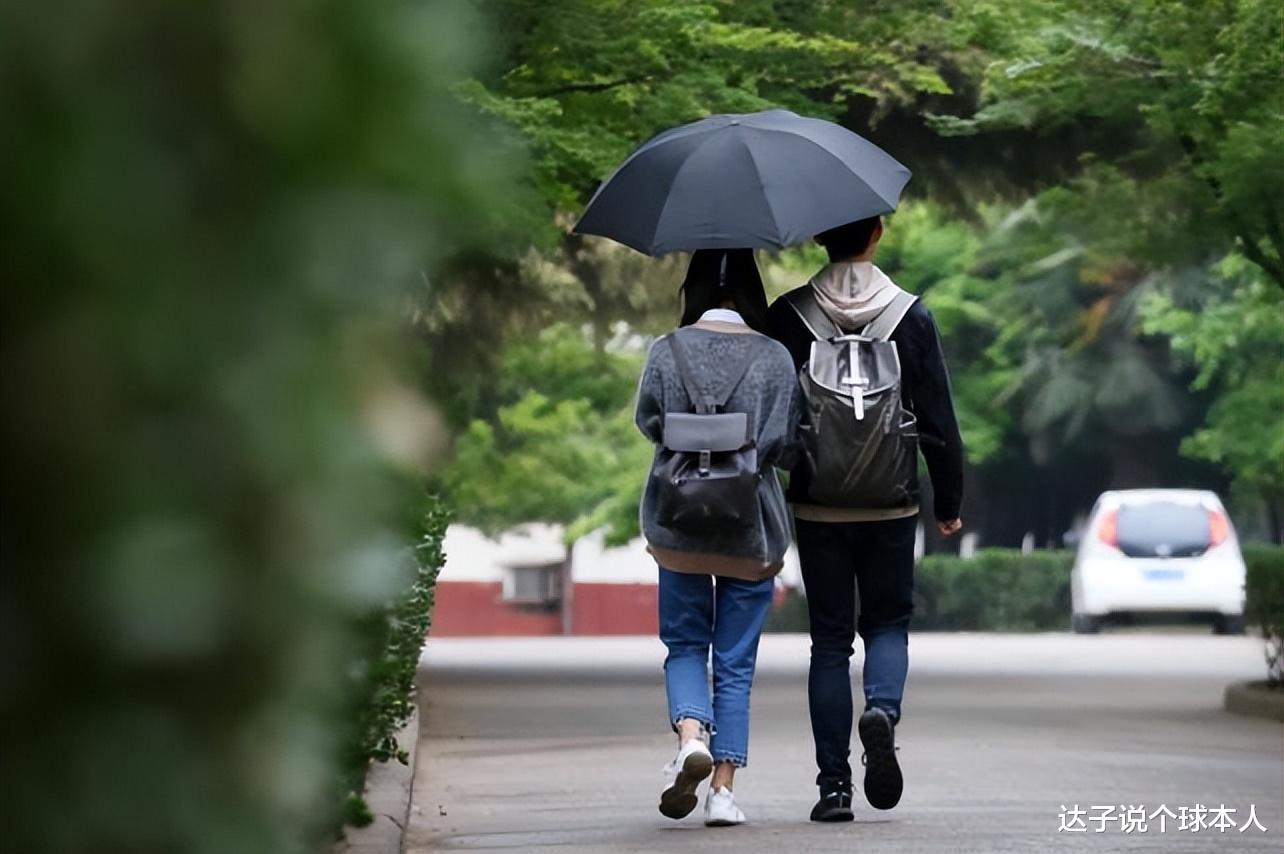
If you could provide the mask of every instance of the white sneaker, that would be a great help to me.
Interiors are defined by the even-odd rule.
[[[736,804],[733,792],[725,787],[721,787],[716,790],[711,789],[707,797],[705,805],[705,826],[733,826],[741,824],[746,821],[745,815]]]
[[[682,745],[673,761],[665,767],[664,772],[674,777],[673,782],[662,792],[659,807],[660,812],[668,818],[680,819],[691,813],[698,804],[697,788],[702,781],[711,774],[713,767],[713,757],[702,739],[694,738]]]

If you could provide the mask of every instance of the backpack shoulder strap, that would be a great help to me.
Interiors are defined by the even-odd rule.
[[[673,355],[676,368],[681,382],[688,396],[691,405],[698,412],[711,411],[711,400],[701,395],[695,385],[693,376],[686,356],[685,347],[680,343],[677,331],[666,336],[666,340]]]
[[[716,407],[720,409],[725,406],[730,397],[743,379],[754,360],[755,354],[755,342],[751,340],[733,369],[725,386],[715,400]]]
[[[914,295],[901,290],[893,299],[862,331],[861,335],[866,338],[882,341],[887,341],[918,298]]]
[[[816,340],[825,340],[843,335],[842,331],[819,305],[811,285],[807,284],[786,293],[783,297],[809,330]]]

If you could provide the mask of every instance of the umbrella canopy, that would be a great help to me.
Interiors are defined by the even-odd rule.
[[[608,237],[649,255],[700,249],[739,248],[778,248],[800,243],[829,228],[894,210],[911,171],[871,142],[838,125],[780,109],[756,113],[716,115],[663,132],[637,148],[597,190],[574,231]]]

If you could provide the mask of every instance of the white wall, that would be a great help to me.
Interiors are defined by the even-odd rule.
[[[445,538],[446,563],[439,577],[440,581],[498,582],[502,580],[506,566],[544,564],[560,561],[564,554],[560,527],[547,525],[530,525],[504,533],[498,540],[489,539],[476,529],[461,525],[450,525]],[[574,547],[572,569],[574,583],[657,583],[657,566],[640,537],[621,547],[605,548],[603,533],[596,532],[578,540]],[[799,586],[801,582],[796,549],[790,546],[779,580],[789,586]]]
[[[504,568],[508,566],[546,564],[561,561],[565,554],[560,528],[547,525],[529,525],[505,533],[496,540],[488,538],[476,529],[461,525],[451,525],[447,530],[444,543],[446,561],[438,581],[498,582],[503,579]]]
[[[580,539],[576,544],[573,555],[572,572],[574,583],[657,583],[657,569],[655,561],[646,550],[645,542],[639,537],[620,547],[605,548],[603,533],[596,532]]]
[[[572,573],[576,582],[593,583],[656,583],[657,569],[654,559],[646,550],[646,544],[640,537],[621,547],[604,548],[602,532],[596,532],[581,539],[575,546]],[[796,549],[791,546],[785,557],[785,565],[779,577],[780,582],[790,586],[801,585],[801,580]]]

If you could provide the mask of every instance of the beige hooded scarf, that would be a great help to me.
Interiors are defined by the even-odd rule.
[[[830,263],[820,270],[810,281],[820,306],[843,331],[849,333],[858,332],[878,315],[903,290],[870,261],[842,261]]]

